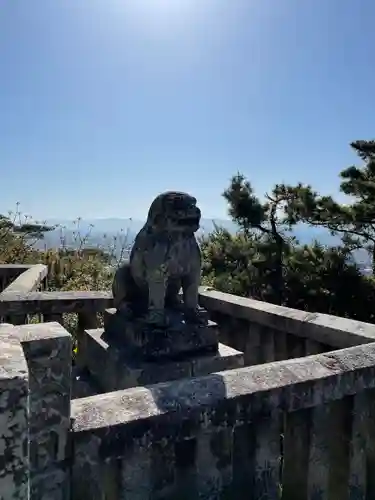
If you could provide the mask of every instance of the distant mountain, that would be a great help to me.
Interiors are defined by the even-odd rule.
[[[80,247],[80,242],[83,238],[86,246],[99,247],[107,247],[114,244],[114,238],[116,238],[116,247],[131,246],[136,235],[144,224],[144,221],[133,219],[107,218],[109,219],[102,219],[84,220],[77,222],[73,221],[52,219],[47,221],[47,224],[51,226],[57,226],[56,230],[46,233],[43,241],[37,243],[37,247],[41,249],[46,248],[56,248],[62,245],[75,248]],[[232,232],[236,232],[236,225],[229,220],[215,219],[216,220],[202,219],[200,229],[198,234],[208,234],[214,230],[215,226],[223,227]]]
[[[127,238],[131,244],[136,234],[142,227],[145,221],[134,219],[109,218],[103,219],[82,220],[78,222],[54,219],[47,221],[48,225],[60,226],[53,231],[46,233],[44,243],[48,247],[53,247],[60,246],[61,242],[61,237],[64,236],[65,242],[68,246],[76,241],[78,234],[82,237],[87,237],[88,244],[95,244],[107,242],[111,240],[116,236],[123,239]],[[301,244],[310,244],[313,240],[317,240],[326,245],[340,245],[340,238],[336,236],[332,236],[326,229],[317,227],[316,228],[300,224],[294,228],[293,234]],[[225,219],[207,219],[203,218],[201,221],[201,226],[198,234],[209,234],[214,230],[215,226],[222,227],[233,233],[237,231],[237,226],[231,220]]]
[[[116,238],[116,246],[119,251],[123,247],[131,247],[133,241],[136,235],[143,225],[144,221],[136,219],[107,218],[103,219],[82,220],[78,222],[54,219],[47,221],[47,224],[60,226],[53,231],[46,233],[43,241],[37,243],[37,247],[41,249],[46,248],[56,248],[61,246],[62,242],[68,247],[76,248],[80,245],[78,235],[85,239],[86,246],[108,248],[108,246],[114,244],[114,238]],[[315,240],[319,241],[321,244],[329,246],[338,246],[342,242],[338,236],[332,236],[326,229],[318,227],[312,227],[302,224],[298,224],[294,229],[292,235],[296,237],[301,244],[308,244]],[[215,226],[222,227],[233,233],[237,231],[237,226],[231,221],[227,219],[209,219],[203,218],[201,221],[201,227],[198,234],[209,234],[214,230]],[[354,253],[354,260],[364,268],[369,266],[370,261],[367,252],[363,250],[359,250]]]
[[[104,234],[105,233],[110,234],[129,231],[129,233],[136,233],[141,229],[144,224],[144,221],[131,218],[127,219],[119,218],[106,218],[104,219],[94,219],[90,220],[74,221],[55,219],[48,220],[47,224],[54,226],[57,225],[71,231],[76,231],[79,226],[81,232],[86,232],[92,227],[92,232]],[[209,219],[201,218],[201,231],[205,232],[209,232],[213,231],[215,225],[225,228],[232,232],[236,230],[236,226],[232,221],[225,219]]]

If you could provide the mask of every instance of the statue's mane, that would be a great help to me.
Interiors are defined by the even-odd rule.
[[[171,199],[179,198],[185,200],[191,199],[195,200],[196,199],[186,193],[182,192],[168,191],[157,196],[153,201],[150,206],[147,217],[146,226],[149,227],[156,228],[164,226],[167,216],[171,214],[170,205]]]

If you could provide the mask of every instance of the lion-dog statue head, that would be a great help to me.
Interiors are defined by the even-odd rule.
[[[192,234],[196,232],[199,228],[201,216],[201,212],[197,205],[197,199],[187,193],[170,191],[161,194],[156,197],[152,203],[149,209],[146,225],[156,232],[176,232]]]

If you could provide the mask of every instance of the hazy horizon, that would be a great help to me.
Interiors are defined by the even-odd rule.
[[[95,222],[103,222],[104,219],[92,220],[87,222],[81,221],[79,232],[82,238],[86,238],[84,246],[94,248],[101,248],[105,249],[114,243],[114,237],[117,237],[117,250],[114,252],[121,252],[122,247],[130,248],[137,233],[145,222],[133,218],[132,225],[126,224],[130,219],[118,219],[106,219],[116,223],[111,226],[107,224],[99,225]],[[300,244],[310,244],[315,240],[326,246],[337,246],[341,244],[341,238],[335,234],[333,237],[327,229],[320,227],[312,227],[305,224],[297,224],[289,234],[295,236]],[[77,226],[73,224],[45,234],[44,240],[37,243],[36,247],[41,249],[46,248],[57,248],[62,246],[61,236],[63,235],[63,241],[65,246],[69,248],[76,248],[81,245],[77,239]],[[353,257],[363,270],[365,270],[370,267],[371,260],[366,250],[360,249],[353,252]],[[214,227],[212,219],[208,219],[202,218],[201,229],[197,232],[197,236],[206,235],[213,231]],[[219,227],[223,227],[233,234],[238,229],[234,223],[230,220],[216,219],[215,222]],[[89,227],[92,222],[93,227]]]

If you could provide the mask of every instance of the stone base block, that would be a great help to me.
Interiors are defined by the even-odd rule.
[[[78,355],[81,359],[80,365],[84,364],[98,387],[104,392],[126,389],[131,387],[147,385],[183,378],[205,375],[215,372],[242,367],[244,363],[243,353],[220,343],[217,352],[200,355],[186,356],[183,360],[143,361],[128,355],[125,349],[120,349],[106,342],[103,338],[103,329],[85,330],[80,337],[78,345]]]
[[[166,328],[151,327],[138,320],[129,320],[125,318],[114,309],[107,309],[104,314],[104,340],[110,344],[116,344],[121,347],[125,346],[130,355],[149,360],[164,358],[175,359],[182,358],[189,354],[216,352],[218,348],[218,331],[217,324],[207,320],[207,324],[201,325],[185,324],[181,313],[171,313],[171,324]],[[203,316],[206,311],[202,311]]]
[[[102,389],[95,384],[95,380],[91,377],[87,369],[83,370],[75,366],[72,370],[71,400],[75,399],[88,397],[97,395],[103,393]]]

